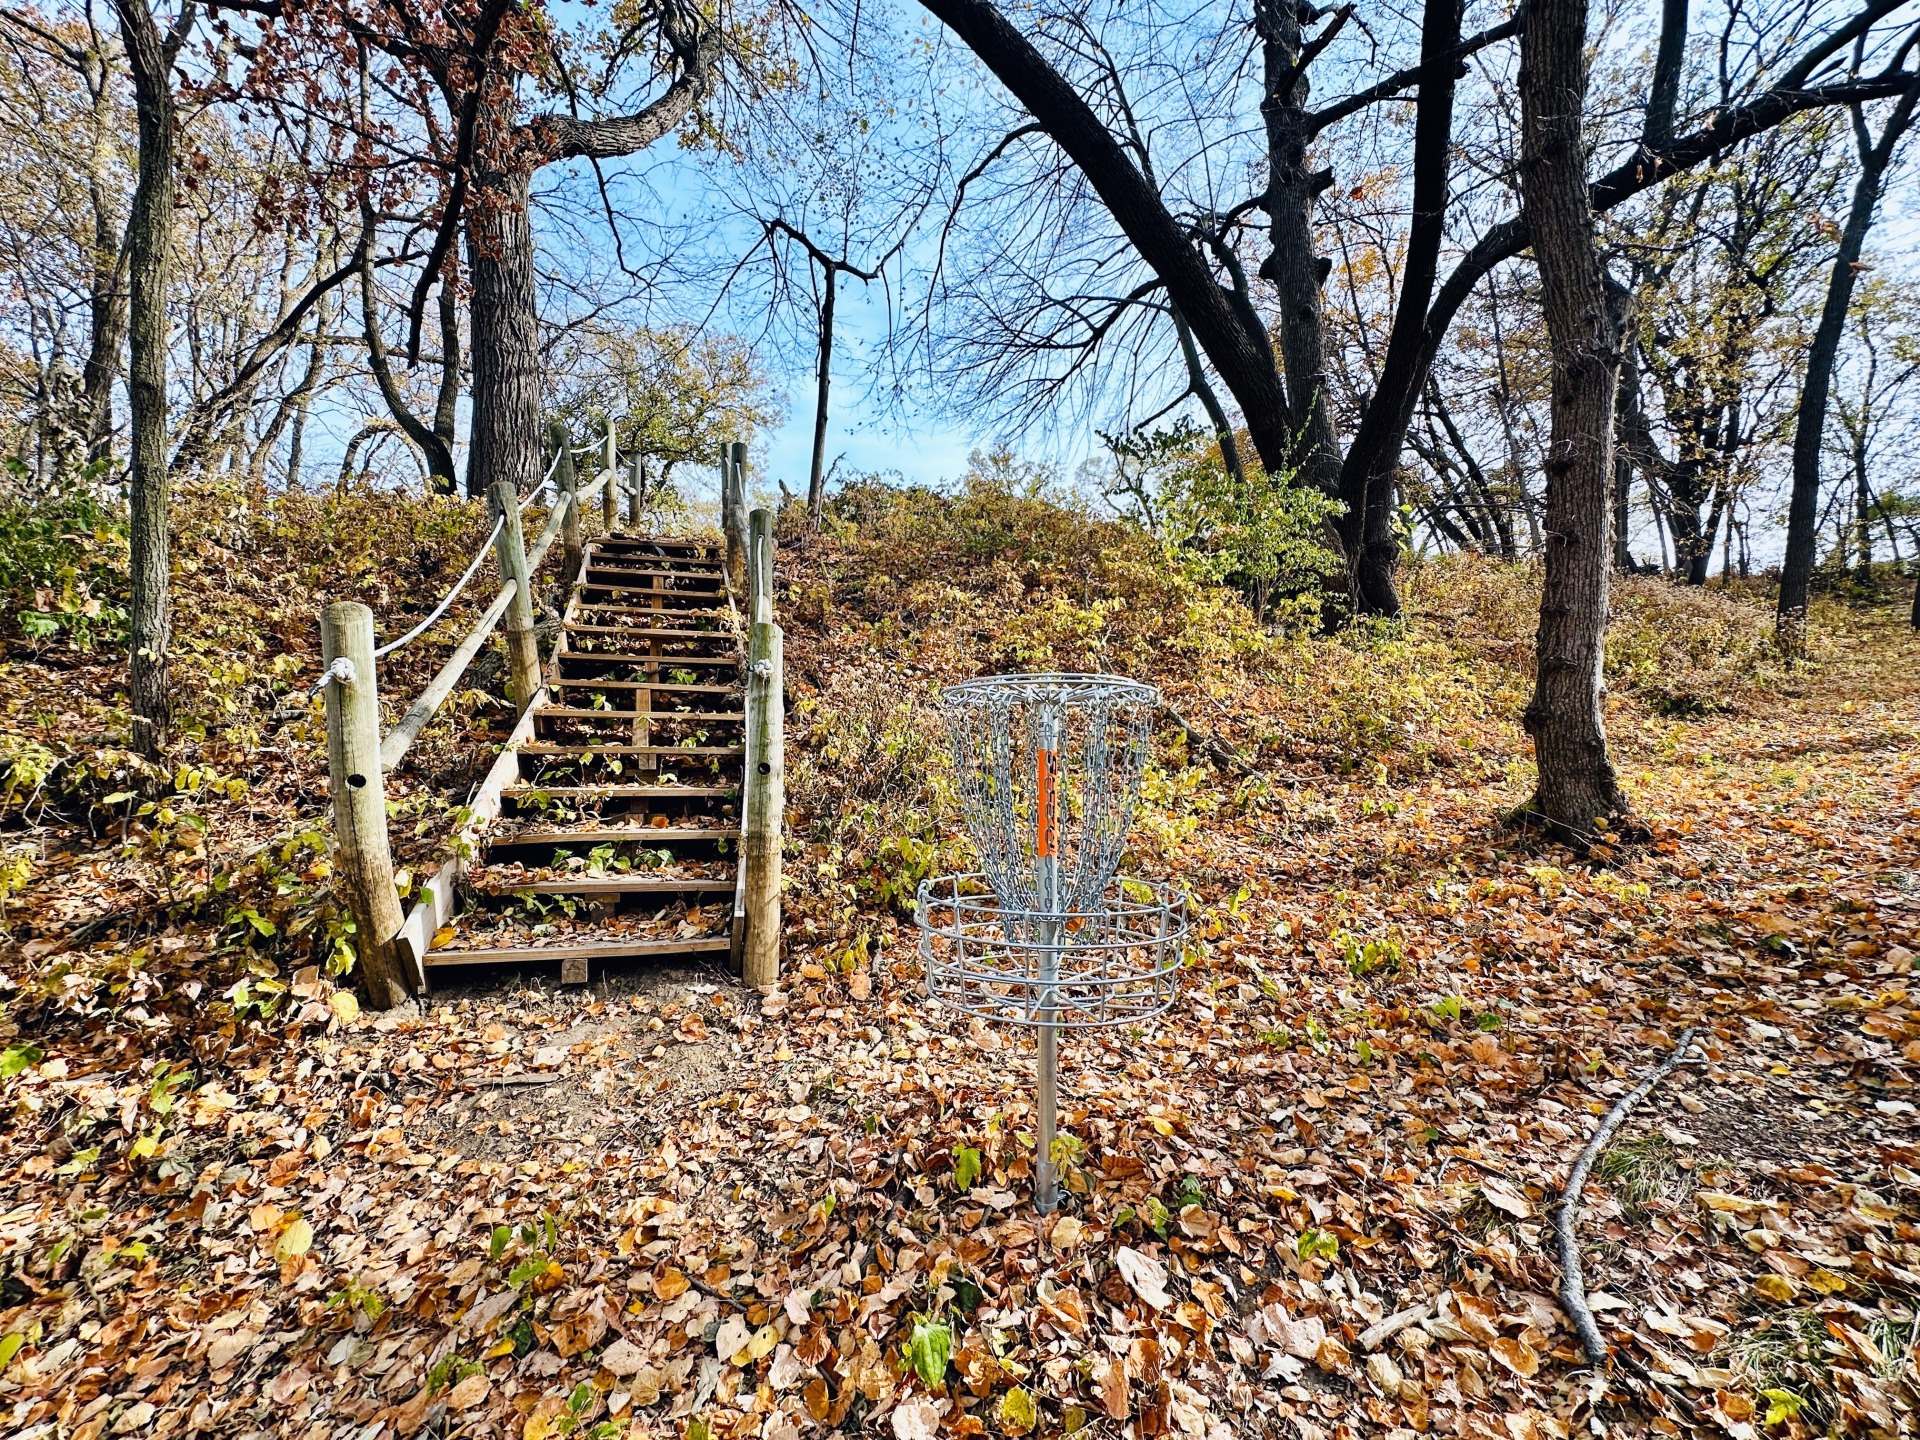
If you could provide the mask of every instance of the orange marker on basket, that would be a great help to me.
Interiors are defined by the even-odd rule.
[[[1055,859],[1057,843],[1053,810],[1053,798],[1055,751],[1040,748],[1036,754],[1036,802],[1037,814],[1036,859]]]

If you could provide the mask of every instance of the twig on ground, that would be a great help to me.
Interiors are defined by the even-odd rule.
[[[1674,1051],[1607,1112],[1571,1171],[1558,1208],[1556,1230],[1562,1274],[1558,1297],[1573,1325],[1590,1365],[1604,1366],[1609,1351],[1588,1304],[1576,1232],[1579,1204],[1591,1169],[1610,1138],[1631,1111],[1668,1075],[1688,1058],[1695,1033],[1694,1027],[1689,1027],[1682,1033]]]

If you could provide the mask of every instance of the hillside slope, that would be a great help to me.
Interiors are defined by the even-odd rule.
[[[1822,611],[1810,666],[1785,673],[1768,660],[1761,613],[1730,598],[1632,580],[1618,594],[1608,724],[1650,842],[1581,860],[1501,818],[1531,787],[1523,733],[1535,586],[1524,572],[1461,559],[1413,570],[1407,626],[1338,636],[1263,633],[1231,594],[1184,578],[1136,533],[1047,499],[983,487],[956,495],[858,490],[820,538],[782,530],[790,705],[789,958],[781,990],[761,998],[714,977],[634,973],[580,993],[504,978],[432,998],[417,1015],[361,1016],[323,972],[343,939],[322,852],[309,619],[325,586],[430,603],[482,532],[465,506],[395,508],[322,555],[285,538],[338,523],[334,511],[196,514],[181,617],[200,726],[166,796],[113,748],[112,655],[17,639],[7,665],[8,854],[28,854],[6,907],[3,1162],[19,1180],[0,1222],[0,1418],[21,1434],[896,1435],[1571,1435],[1595,1417],[1628,1433],[1903,1435],[1917,1423],[1920,1016],[1908,994],[1920,920],[1920,641],[1880,612]],[[905,904],[919,877],[964,864],[932,693],[944,680],[1013,668],[1106,668],[1156,681],[1188,727],[1162,725],[1128,865],[1189,887],[1199,923],[1179,1006],[1139,1031],[1071,1039],[1063,1053],[1066,1210],[1039,1224],[1029,1212],[1031,1042],[926,1008]],[[1706,1052],[1637,1111],[1604,1158],[1581,1217],[1589,1286],[1618,1364],[1592,1388],[1556,1303],[1550,1207],[1590,1124],[1692,1025]],[[422,865],[503,716],[478,694],[437,734],[403,809]],[[438,559],[395,584],[426,535],[438,525]]]

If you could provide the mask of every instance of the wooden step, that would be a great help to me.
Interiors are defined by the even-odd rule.
[[[647,680],[623,680],[598,677],[564,677],[552,683],[552,689],[587,690],[599,689],[616,690],[642,690],[689,694],[703,694],[726,695],[738,693],[739,685],[711,685],[678,683]],[[660,712],[672,714],[689,712]]]
[[[700,641],[734,641],[735,637],[730,628],[689,629],[633,626],[597,625],[573,622],[565,627],[568,633],[600,634],[649,639]],[[634,613],[658,616],[660,612],[644,608]],[[592,608],[600,610],[620,608],[622,613],[629,613],[622,607],[597,606]]]
[[[627,664],[660,668],[706,666],[710,667],[737,668],[741,662],[737,655],[723,656],[682,656],[612,651],[592,651],[565,649],[557,652],[556,658],[562,662],[573,661]]]
[[[594,602],[582,599],[580,609],[604,613],[652,616],[657,619],[683,620],[700,616],[726,616],[732,613],[729,607],[663,607],[629,606],[606,602]],[[711,635],[730,635],[728,630],[690,631],[691,636],[702,638]]]
[[[737,711],[598,709],[587,706],[548,704],[533,712],[536,719],[543,718],[568,721],[601,720],[612,722],[628,722],[639,720],[660,723],[679,721],[705,721],[721,724],[738,724],[744,722],[744,713]]]
[[[632,876],[583,876],[577,879],[557,879],[511,884],[504,882],[495,885],[488,881],[484,871],[469,872],[468,883],[476,892],[496,896],[509,896],[527,893],[596,896],[602,895],[715,893],[732,892],[738,882],[734,877],[717,878],[669,879]]]
[[[520,745],[517,753],[522,755],[599,756],[648,755],[652,756],[713,759],[744,758],[744,746],[694,747],[627,744],[571,745],[536,741]]]
[[[542,795],[552,798],[605,798],[628,799],[672,798],[730,798],[738,794],[738,786],[628,785],[586,785],[546,786],[535,783],[517,783],[502,790],[502,798],[517,800]]]
[[[669,570],[623,566],[606,566],[594,564],[590,558],[586,568],[589,577],[596,573],[630,577],[659,577],[677,579],[695,579],[708,582],[716,588],[721,588],[723,584],[721,570],[717,565],[710,570]]]
[[[536,845],[567,845],[679,840],[737,840],[741,833],[738,827],[656,826],[585,826],[575,829],[530,830],[486,836],[487,844],[494,849]]]
[[[704,592],[659,589],[590,580],[583,581],[583,588],[588,591],[646,596],[660,601],[675,600],[690,600],[709,601],[721,598],[723,591]],[[687,607],[669,607],[663,606],[658,608],[682,609]]]
[[[618,535],[601,537],[591,542],[590,549],[611,553],[642,551],[649,549],[709,552],[717,555],[721,552],[724,542],[716,541],[669,539]]]
[[[567,946],[485,948],[428,952],[423,963],[430,969],[477,965],[591,961],[635,957],[725,953],[731,949],[731,940],[725,936],[677,940],[607,941]]]

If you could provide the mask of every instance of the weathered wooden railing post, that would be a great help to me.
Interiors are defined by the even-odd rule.
[[[602,490],[601,498],[603,531],[610,534],[617,526],[617,440],[614,420],[609,416],[604,420],[605,427],[602,469],[606,472],[607,477]]]
[[[566,505],[562,528],[564,583],[570,587],[583,562],[584,549],[577,496],[578,483],[573,461],[570,435],[562,421],[556,420],[549,423],[549,443],[556,447],[558,459],[554,478],[560,492],[553,503]]]
[[[413,990],[396,937],[404,920],[395,890],[380,756],[381,742],[371,609],[357,602],[339,602],[321,612],[323,660],[329,670],[326,698],[330,790],[341,870],[355,924],[355,951],[371,1008],[382,1010],[407,1002]]]
[[[755,509],[747,524],[746,564],[749,588],[748,699],[741,856],[746,924],[741,978],[748,986],[773,985],[779,977],[781,922],[780,888],[784,798],[783,636],[773,617],[773,514],[767,509]]]
[[[726,566],[728,578],[736,598],[743,596],[746,588],[747,543],[747,511],[745,499],[745,469],[746,445],[740,441],[723,444],[721,463],[722,471],[722,527],[726,540]]]
[[[541,686],[540,663],[532,609],[532,590],[517,494],[511,483],[502,481],[493,485],[489,496],[493,511],[504,519],[495,547],[502,581],[515,585],[505,616],[509,696],[517,712],[526,710]]]
[[[627,494],[627,517],[629,525],[639,528],[645,479],[642,458],[637,452],[628,457]]]

